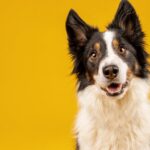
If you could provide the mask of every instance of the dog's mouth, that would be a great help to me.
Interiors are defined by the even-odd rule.
[[[100,88],[104,91],[105,91],[108,96],[116,96],[120,95],[125,91],[123,90],[127,87],[128,83],[128,82],[123,83],[125,84],[117,83],[111,83],[105,88]]]

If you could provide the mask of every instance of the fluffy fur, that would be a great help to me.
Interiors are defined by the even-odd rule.
[[[89,86],[83,91],[78,93],[78,97],[80,106],[80,110],[77,117],[76,126],[75,130],[77,134],[78,142],[80,146],[80,150],[150,150],[150,119],[149,115],[150,113],[150,109],[147,96],[148,91],[148,87],[146,82],[138,78],[132,80],[131,86],[127,95],[123,99],[118,101],[119,102],[112,101],[101,95],[99,91],[99,87],[93,86]]]
[[[68,37],[70,53],[74,62],[74,68],[72,72],[76,74],[78,81],[78,88],[77,93],[79,105],[79,112],[76,121],[75,130],[77,141],[77,150],[150,150],[150,106],[148,98],[149,84],[148,76],[149,76],[147,59],[148,55],[144,48],[144,34],[141,27],[139,19],[132,5],[127,0],[122,0],[120,4],[117,12],[112,23],[108,25],[106,32],[101,32],[97,29],[92,27],[84,22],[77,14],[74,10],[70,10],[66,23],[66,28]]]

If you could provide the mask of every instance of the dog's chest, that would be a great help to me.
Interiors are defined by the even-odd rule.
[[[149,143],[149,125],[149,120],[147,120],[147,116],[141,118],[141,116],[137,114],[139,113],[137,112],[130,112],[134,114],[125,114],[119,115],[109,114],[107,117],[107,114],[101,114],[101,117],[97,118],[96,116],[90,114],[92,114],[93,113],[88,111],[84,110],[79,113],[77,123],[78,141],[80,146],[80,150],[143,150],[143,146],[145,150],[150,150]],[[136,114],[133,113],[138,113]]]

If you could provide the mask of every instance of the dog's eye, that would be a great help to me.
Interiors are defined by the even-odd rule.
[[[96,58],[97,55],[96,52],[92,52],[91,57]]]
[[[97,53],[98,52],[94,51],[90,54],[89,60],[92,61],[94,61],[97,57]]]
[[[123,55],[126,53],[126,48],[121,47],[119,50],[119,52],[122,56]]]

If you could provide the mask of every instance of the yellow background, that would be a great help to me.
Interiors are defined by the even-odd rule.
[[[74,120],[77,107],[75,92],[75,78],[70,75],[72,64],[68,52],[65,28],[65,23],[66,17],[70,8],[74,8],[86,22],[92,25],[100,27],[101,31],[111,21],[113,17],[120,0],[38,0],[1,0],[0,3],[0,150],[74,150],[74,142],[72,134],[73,120]],[[131,0],[137,11],[140,16],[143,28],[147,36],[146,40],[149,45],[150,41],[150,0]],[[148,45],[146,49],[150,49]]]

